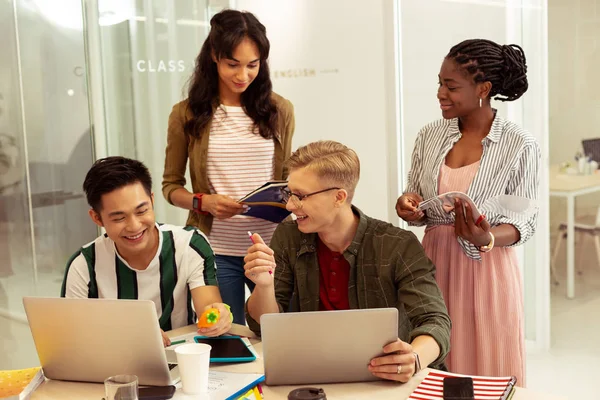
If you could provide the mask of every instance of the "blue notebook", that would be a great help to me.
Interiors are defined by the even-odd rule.
[[[259,218],[273,222],[280,223],[292,213],[286,209],[286,204],[283,200],[282,189],[287,187],[287,181],[270,181],[250,193],[239,200],[240,203],[248,205],[249,208],[243,215]]]

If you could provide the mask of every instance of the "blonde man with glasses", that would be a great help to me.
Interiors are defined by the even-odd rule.
[[[299,148],[286,162],[289,172],[288,188],[284,192],[288,210],[295,214],[297,220],[282,223],[278,226],[268,248],[258,234],[253,235],[254,245],[248,249],[244,267],[246,276],[256,284],[255,289],[246,304],[246,314],[250,329],[258,333],[260,317],[266,313],[316,311],[394,307],[399,311],[398,340],[383,347],[384,356],[373,359],[367,368],[376,376],[385,379],[406,382],[423,366],[442,368],[444,359],[449,350],[450,322],[442,296],[434,277],[435,267],[425,255],[422,247],[414,234],[367,216],[351,204],[360,173],[360,163],[356,153],[344,145],[333,141],[318,141]],[[298,286],[299,281],[309,282]]]

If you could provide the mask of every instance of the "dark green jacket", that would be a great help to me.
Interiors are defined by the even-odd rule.
[[[409,343],[418,335],[429,335],[435,339],[442,351],[432,367],[441,366],[449,350],[451,322],[440,290],[435,280],[435,267],[425,254],[421,244],[413,233],[396,227],[388,223],[368,217],[353,206],[353,211],[360,219],[356,234],[351,244],[343,254],[351,267],[348,290],[350,309],[384,308],[393,307],[399,310],[398,338]],[[317,251],[317,233],[305,234],[299,231],[295,221],[287,221],[280,224],[273,235],[270,246],[274,250],[276,259],[275,280],[275,293],[280,312],[319,311],[319,265]],[[260,326],[245,310],[250,329],[260,335]]]

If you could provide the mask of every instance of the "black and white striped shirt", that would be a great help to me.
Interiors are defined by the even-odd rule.
[[[541,159],[541,153],[538,143],[532,135],[517,125],[496,115],[489,133],[482,141],[483,153],[479,169],[468,190],[467,194],[479,208],[489,199],[496,196],[506,194],[537,200]],[[456,118],[448,120],[437,120],[423,127],[417,137],[412,156],[412,162],[405,193],[412,192],[420,194],[425,200],[438,195],[438,179],[441,167],[447,154],[462,135],[459,129],[459,122]],[[525,221],[521,221],[496,214],[484,208],[480,210],[487,218],[491,225],[510,224],[516,227],[520,233],[520,240],[512,246],[523,244],[535,233],[537,218],[537,212]],[[430,226],[454,224],[454,213],[447,213],[440,206],[427,210],[425,220],[409,224],[417,226],[424,225]],[[467,256],[477,260],[481,259],[478,249],[474,245],[459,237],[458,240]]]

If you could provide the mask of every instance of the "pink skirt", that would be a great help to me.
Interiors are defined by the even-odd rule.
[[[525,387],[524,309],[523,305],[522,282],[514,248],[494,248],[490,253],[483,253],[481,262],[470,259],[464,253],[455,236],[453,226],[444,225],[427,228],[423,244],[426,253],[436,266],[436,280],[442,292],[452,321],[451,349],[445,363],[451,372],[474,375],[493,376],[516,376],[518,386]]]

